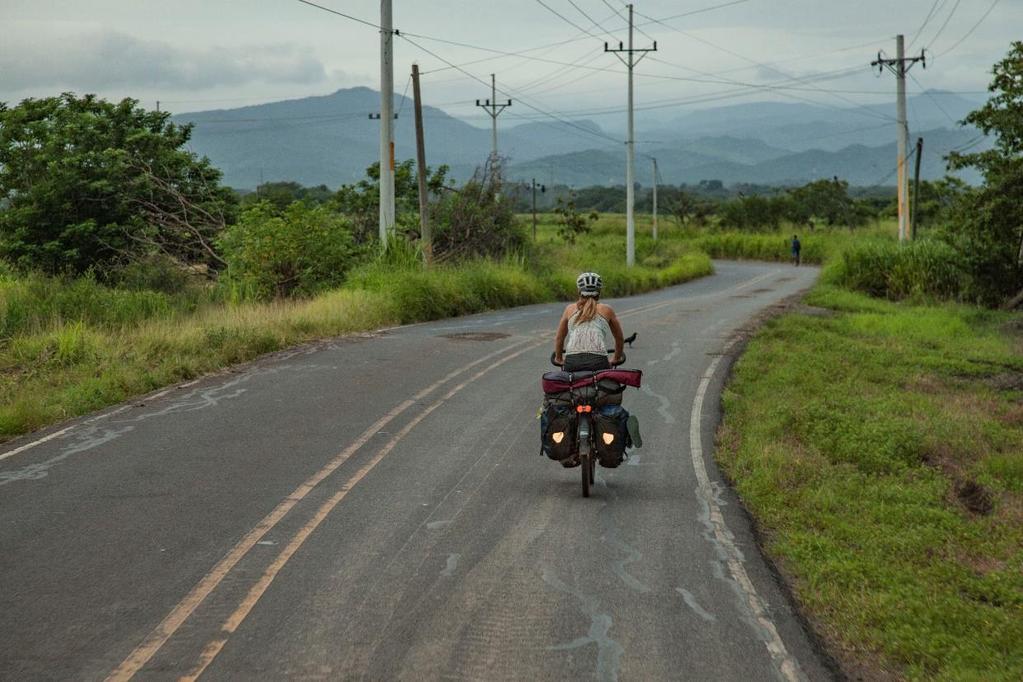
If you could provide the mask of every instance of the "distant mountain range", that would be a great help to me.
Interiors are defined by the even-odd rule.
[[[727,185],[742,183],[773,185],[797,185],[821,178],[838,177],[858,186],[895,185],[896,141],[880,146],[851,145],[836,151],[816,149],[799,152],[781,152],[760,160],[726,159],[730,146],[746,146],[764,153],[772,149],[758,140],[729,138],[704,138],[701,142],[716,144],[721,151],[696,152],[684,147],[654,149],[637,157],[637,182],[646,186],[652,184],[652,164],[649,157],[657,157],[662,184],[694,184],[704,180],[720,180]],[[621,185],[625,158],[624,151],[590,150],[546,157],[510,166],[507,174],[512,180],[527,181],[534,178],[549,183],[553,177],[570,186]],[[921,178],[936,179],[946,175],[945,157],[954,148],[964,147],[976,140],[977,132],[969,129],[950,130],[942,128],[918,133],[925,141],[921,165]],[[970,182],[979,182],[979,176],[968,172],[960,176]]]
[[[697,110],[648,128],[637,128],[637,141],[661,140],[652,144],[638,144],[637,181],[647,186],[651,179],[649,156],[657,157],[662,183],[676,184],[716,178],[726,183],[791,184],[836,175],[856,185],[893,184],[889,171],[895,166],[894,106],[838,107],[766,102]],[[248,190],[263,181],[292,180],[308,185],[324,184],[334,187],[359,180],[379,154],[379,122],[369,117],[379,109],[379,92],[367,88],[351,88],[326,95],[231,109],[178,114],[172,119],[195,124],[191,147],[223,170],[226,184]],[[580,120],[567,125],[556,121],[539,121],[499,128],[499,146],[510,178],[580,186],[623,184],[624,146],[606,139],[624,137],[620,131],[605,131],[592,121]],[[943,157],[950,149],[984,141],[976,130],[952,125],[979,105],[950,93],[930,92],[909,99],[911,139],[925,137],[922,177],[933,178],[944,176]],[[449,164],[454,178],[465,179],[486,159],[490,148],[490,129],[476,127],[433,107],[424,107],[427,155],[430,165]],[[415,158],[411,100],[395,94],[395,146],[398,159]]]

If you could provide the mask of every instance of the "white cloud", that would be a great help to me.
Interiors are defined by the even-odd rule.
[[[161,41],[140,39],[122,32],[103,28],[88,28],[74,31],[52,30],[44,34],[15,34],[0,45],[0,72],[4,73],[4,89],[13,91],[46,87],[80,90],[101,90],[108,88],[152,87],[197,90],[259,82],[277,84],[312,84],[324,82],[328,77],[324,66],[311,49],[289,44],[201,48],[184,47]]]

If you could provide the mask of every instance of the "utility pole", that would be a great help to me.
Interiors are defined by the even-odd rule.
[[[609,49],[607,42],[604,47],[605,52],[613,53],[628,68],[628,114],[626,148],[627,158],[626,178],[627,228],[627,266],[633,266],[635,261],[634,182],[635,167],[634,114],[634,102],[633,69],[646,54],[657,50],[657,44],[654,40],[652,48],[634,49],[634,37],[633,4],[628,4],[628,21],[629,25],[628,44],[627,49],[620,41],[618,49]],[[640,57],[635,57],[638,52]]]
[[[503,110],[511,106],[513,102],[509,99],[502,103],[498,103],[496,97],[496,78],[495,74],[491,74],[492,88],[492,97],[483,101],[476,99],[476,106],[484,109],[492,119],[492,147],[490,161],[492,167],[495,173],[498,165],[497,124],[497,118]]]
[[[906,112],[906,89],[905,78],[911,67],[918,61],[926,68],[925,54],[922,50],[918,57],[905,57],[904,36],[900,33],[896,38],[896,59],[885,58],[879,51],[877,59],[870,64],[877,67],[880,73],[886,67],[897,77],[897,90],[898,164],[897,168],[898,178],[898,210],[899,242],[905,241],[909,236],[908,177],[906,170],[907,150],[909,133]]]
[[[656,158],[652,158],[653,168],[653,185],[652,200],[653,204],[652,211],[652,238],[656,241],[658,237],[657,195],[658,185],[658,170]]]
[[[911,239],[916,240],[918,216],[917,211],[919,195],[919,189],[921,162],[923,147],[923,138],[919,137],[916,144],[915,159],[914,183],[912,195],[911,226]]]
[[[379,235],[382,248],[386,249],[388,237],[393,233],[395,216],[394,153],[393,134],[393,45],[392,6],[391,0],[381,0],[381,63],[380,152],[379,183]]]
[[[537,231],[537,224],[536,195],[538,185],[535,178],[533,178],[531,183],[532,197],[532,224],[533,240],[536,241]],[[541,193],[545,193],[546,189],[544,185],[539,185]]]
[[[426,164],[420,83],[418,64],[412,64],[412,77],[414,104],[414,113],[416,136],[418,184],[421,238],[424,260],[428,266],[432,261],[432,235],[429,224],[428,207],[428,195],[426,175]]]

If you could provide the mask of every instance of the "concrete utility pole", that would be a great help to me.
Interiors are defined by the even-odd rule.
[[[502,103],[498,103],[496,97],[496,78],[495,74],[491,74],[492,88],[492,97],[483,101],[476,99],[476,106],[483,108],[489,114],[492,119],[492,149],[490,159],[491,167],[496,171],[498,163],[497,126],[497,118],[504,109],[512,106],[512,101],[509,99]]]
[[[656,158],[652,158],[653,170],[653,180],[652,201],[653,205],[652,210],[652,238],[656,241],[658,237],[657,195],[658,185],[658,170]]]
[[[395,209],[394,160],[393,131],[393,45],[392,6],[391,0],[381,0],[381,104],[379,117],[381,125],[380,129],[379,234],[382,248],[386,248],[387,240],[394,229]]]
[[[627,266],[633,266],[635,262],[634,180],[635,170],[634,113],[634,102],[633,69],[646,54],[657,50],[657,44],[654,40],[652,48],[637,49],[633,47],[634,43],[633,32],[634,27],[633,14],[633,4],[628,4],[628,21],[629,25],[628,44],[627,49],[620,41],[618,49],[610,49],[606,42],[604,48],[605,52],[614,53],[628,69],[628,114],[626,148],[627,156],[626,181],[627,225]],[[639,58],[634,57],[639,52]]]
[[[412,77],[414,104],[414,113],[416,136],[418,188],[422,248],[425,263],[429,265],[432,261],[432,235],[429,224],[428,207],[428,194],[426,174],[426,164],[419,69],[417,64],[412,64]]]
[[[911,67],[918,61],[926,68],[925,54],[922,50],[918,57],[905,57],[904,35],[896,35],[896,59],[885,58],[879,51],[877,59],[870,64],[877,67],[879,71],[887,68],[896,75],[897,85],[898,169],[898,210],[899,242],[905,241],[909,236],[908,175],[906,171],[907,150],[909,133],[906,112],[906,89],[905,78]]]

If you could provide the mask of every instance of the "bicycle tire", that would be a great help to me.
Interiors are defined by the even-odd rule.
[[[590,474],[592,457],[589,453],[580,455],[581,463],[580,469],[582,474],[582,493],[583,497],[589,497],[591,485]]]

